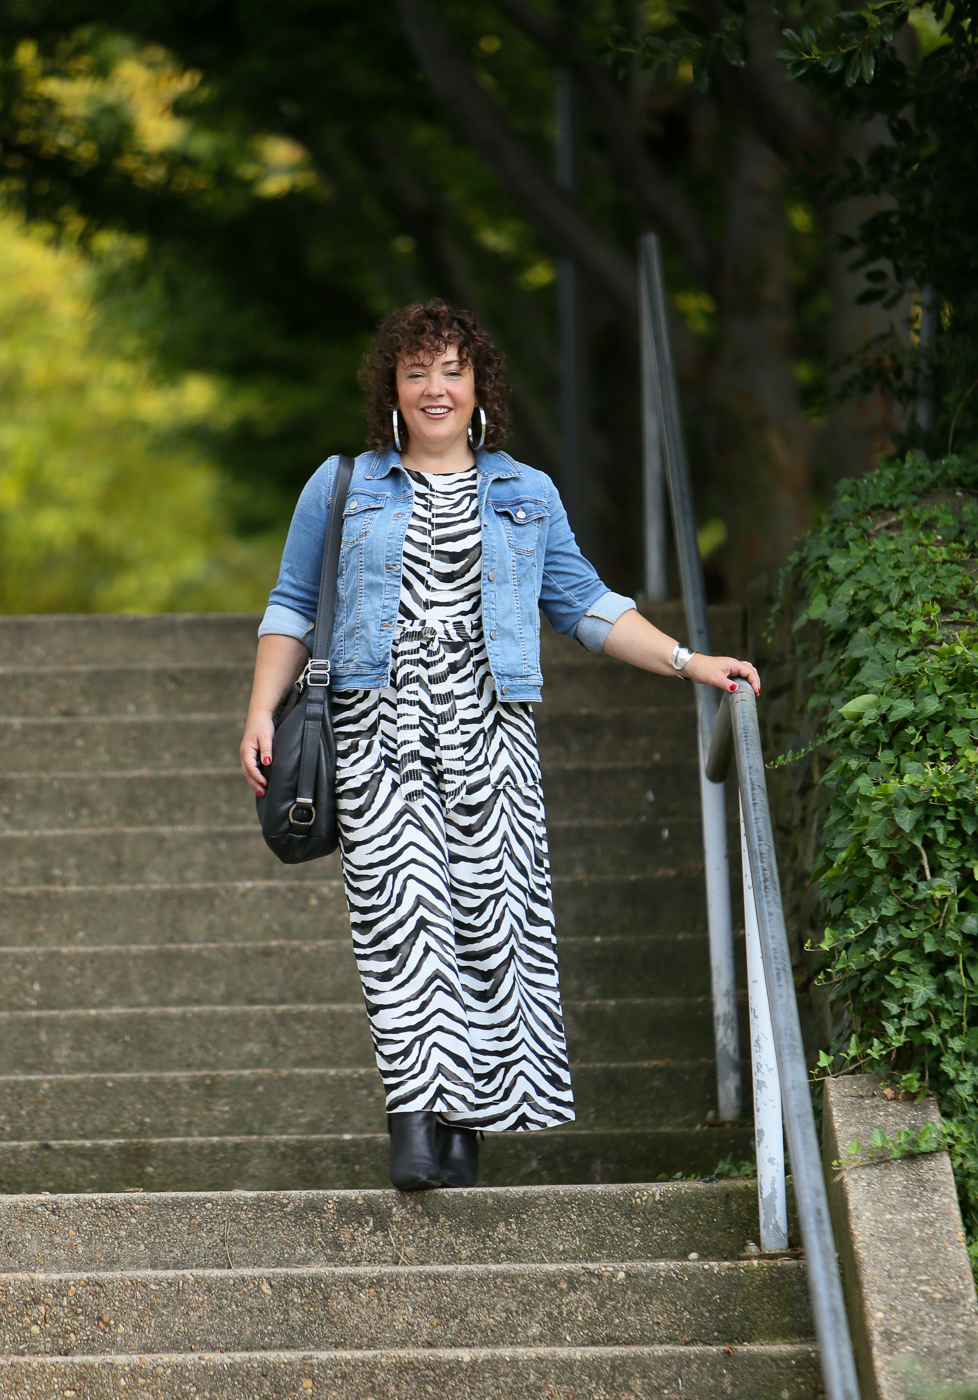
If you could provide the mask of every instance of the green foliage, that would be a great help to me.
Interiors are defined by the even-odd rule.
[[[282,535],[243,542],[232,537],[219,469],[195,439],[201,421],[233,423],[238,415],[218,382],[194,374],[160,384],[143,360],[108,349],[93,332],[89,265],[77,253],[42,242],[9,218],[0,218],[0,612],[255,609],[264,604]]]
[[[868,83],[873,80],[879,55],[884,45],[892,43],[896,32],[906,22],[912,7],[908,0],[875,0],[860,10],[831,10],[812,23],[804,25],[800,32],[790,27],[782,31],[786,46],[776,55],[787,65],[790,76],[796,78],[808,76],[820,68],[830,75],[842,74],[847,88],[860,81]]]
[[[922,426],[912,412],[898,444],[939,456],[978,439],[978,0],[938,0],[931,6],[908,0],[871,0],[855,8],[837,9],[785,2],[774,5],[785,43],[777,53],[791,78],[805,84],[838,121],[872,125],[887,132],[860,161],[849,156],[843,168],[822,176],[817,202],[823,205],[862,197],[874,210],[854,235],[841,236],[837,246],[866,277],[857,302],[895,313],[891,325],[842,362],[841,397],[881,392],[911,410],[922,394],[934,403]],[[607,54],[621,63],[638,51],[658,82],[670,80],[685,66],[701,88],[724,62],[739,68],[748,57],[743,10],[728,3],[718,24],[681,9],[639,44],[622,29],[611,33]],[[921,291],[931,288],[938,309],[936,338],[921,337]]]
[[[949,1148],[949,1141],[942,1126],[927,1120],[920,1129],[901,1128],[895,1136],[889,1135],[878,1128],[874,1131],[869,1142],[865,1147],[856,1138],[845,1146],[843,1158],[832,1161],[833,1169],[841,1173],[855,1166],[869,1165],[878,1162],[916,1155],[924,1155]]]
[[[886,124],[887,136],[860,161],[850,159],[841,175],[827,182],[827,196],[838,201],[861,196],[877,209],[841,247],[852,254],[852,268],[864,271],[866,286],[857,300],[895,312],[894,323],[848,363],[849,377],[844,392],[883,392],[910,408],[922,392],[934,403],[922,426],[912,414],[901,442],[939,456],[978,438],[978,182],[978,2],[939,0],[931,8],[900,0],[876,0],[858,10],[829,12],[819,23],[785,31],[786,46],[780,53],[791,75],[806,83],[840,119]],[[938,311],[936,338],[921,337],[920,292],[932,288]],[[911,33],[898,33],[909,20]]]
[[[938,1095],[973,1251],[978,1232],[978,658],[978,460],[955,458],[932,462],[911,456],[857,480],[843,482],[824,525],[807,536],[784,574],[801,580],[807,603],[795,620],[819,722],[833,725],[831,760],[821,779],[831,796],[816,879],[828,913],[821,947],[828,956],[824,973],[849,1010],[850,1023],[821,1059],[822,1069],[880,1071],[913,1094],[927,1087]]]
[[[652,29],[638,40],[621,25],[612,27],[603,57],[619,68],[633,53],[640,56],[643,66],[651,70],[654,82],[672,81],[686,64],[701,91],[709,87],[711,65],[720,60],[741,68],[749,57],[745,0],[724,0],[723,10],[708,16],[689,9],[677,9],[662,26]],[[861,9],[832,10],[803,25],[800,31],[789,26],[783,29],[784,47],[776,53],[793,78],[804,78],[820,68],[830,75],[842,74],[846,86],[872,81],[883,45],[890,44],[914,7],[910,0],[872,0]],[[775,8],[783,24],[788,22],[792,7],[786,4]]]
[[[718,1162],[713,1171],[712,1176],[720,1178],[734,1178],[753,1177],[757,1175],[757,1169],[756,1156],[736,1162],[730,1157],[725,1157]]]
[[[0,201],[84,244],[107,228],[127,235],[103,264],[98,296],[139,357],[152,357],[164,374],[220,376],[248,401],[248,412],[214,425],[204,446],[225,474],[225,501],[243,538],[286,524],[302,484],[330,452],[363,450],[365,428],[356,372],[370,332],[392,305],[433,293],[473,305],[508,347],[510,373],[544,428],[538,441],[514,443],[517,451],[552,470],[557,466],[544,398],[552,390],[554,270],[540,239],[504,198],[487,167],[457,140],[416,68],[392,3],[369,12],[351,0],[332,0],[325,13],[296,1],[274,11],[180,3],[165,6],[98,0],[82,16],[71,0],[41,0],[29,8],[0,1]],[[458,14],[463,42],[503,106],[516,105],[530,145],[547,148],[553,101],[550,64],[505,27],[498,55],[476,47],[499,18],[492,6],[478,4]]]
[[[710,71],[714,60],[721,58],[734,67],[744,67],[748,57],[746,0],[723,0],[723,13],[708,18],[690,9],[677,9],[664,24],[650,29],[638,40],[622,25],[614,25],[609,33],[607,45],[601,50],[602,57],[621,73],[632,55],[638,55],[643,67],[650,70],[654,83],[673,81],[686,67],[700,91],[707,92],[710,82]]]

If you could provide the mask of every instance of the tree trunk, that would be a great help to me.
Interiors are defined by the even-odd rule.
[[[709,479],[706,505],[709,510],[711,496],[719,505],[729,534],[717,561],[730,594],[742,598],[746,584],[758,572],[779,565],[794,535],[807,523],[809,508],[809,463],[808,432],[793,374],[791,257],[785,217],[785,171],[777,155],[744,124],[733,130],[727,166],[721,317],[721,348],[713,375],[714,427],[712,444],[707,444]]]
[[[854,371],[853,361],[871,340],[895,324],[901,336],[909,308],[905,300],[886,312],[878,304],[858,305],[855,298],[866,288],[863,271],[851,272],[848,267],[857,254],[852,250],[841,251],[833,244],[842,235],[855,236],[861,223],[878,210],[882,203],[862,197],[835,204],[829,210],[828,230],[832,245],[828,258],[828,285],[830,309],[827,343],[829,406],[824,434],[816,459],[814,475],[820,493],[827,501],[840,478],[859,475],[877,466],[880,456],[892,451],[892,435],[901,425],[901,406],[878,390],[868,395],[839,397],[840,388]],[[850,122],[840,128],[838,159],[840,169],[847,156],[862,161],[871,149],[889,140],[884,119],[876,118],[870,122]]]

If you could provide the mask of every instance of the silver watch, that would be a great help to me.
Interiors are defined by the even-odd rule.
[[[678,672],[682,672],[695,653],[695,652],[677,643],[671,655],[671,665]]]

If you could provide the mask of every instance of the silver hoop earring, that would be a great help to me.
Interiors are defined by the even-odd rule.
[[[482,448],[485,442],[487,430],[487,416],[483,406],[477,406],[469,423],[467,431],[468,441],[470,446],[474,451]],[[478,413],[481,427],[481,432],[477,442],[475,439],[475,435],[473,431],[473,423],[476,415]]]
[[[393,433],[395,446],[398,452],[404,451],[400,433],[400,419],[399,408],[395,406],[392,413]]]

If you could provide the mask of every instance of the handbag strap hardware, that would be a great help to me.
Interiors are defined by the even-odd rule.
[[[302,672],[295,682],[296,688],[301,692],[307,685],[314,686],[328,687],[330,683],[330,660],[326,658],[310,658]]]
[[[297,800],[292,806],[289,811],[288,817],[290,825],[294,827],[305,828],[310,827],[314,824],[316,816],[316,811],[314,806],[310,803],[305,803]],[[307,819],[299,819],[296,815],[296,810],[301,807],[303,813],[309,812]]]

